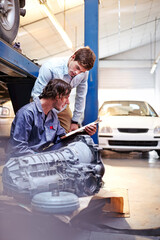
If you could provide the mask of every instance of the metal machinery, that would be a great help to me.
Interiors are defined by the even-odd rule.
[[[39,66],[29,59],[6,42],[1,39],[0,40],[0,81],[5,82],[7,85],[9,92],[10,97],[13,105],[14,111],[17,112],[19,108],[28,103],[29,103],[30,99],[31,91],[33,87],[36,78],[37,78],[39,70]]]
[[[3,184],[4,194],[12,196],[19,201],[24,202],[30,202],[33,197],[34,201],[32,203],[36,201],[35,196],[38,196],[38,194],[50,191],[53,197],[60,194],[64,192],[73,193],[80,197],[80,196],[84,196],[93,195],[99,191],[102,185],[102,179],[104,172],[104,167],[101,159],[99,147],[95,144],[90,136],[86,135],[80,135],[76,136],[74,140],[66,146],[57,150],[51,151],[35,154],[12,158],[6,163],[3,169],[2,178]],[[48,201],[48,196],[47,196],[44,202]]]

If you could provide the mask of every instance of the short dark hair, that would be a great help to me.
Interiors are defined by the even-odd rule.
[[[87,46],[82,48],[81,48],[77,50],[74,54],[75,58],[74,59],[76,62],[77,60],[79,64],[87,70],[89,70],[93,68],[96,57],[96,56],[92,50]]]
[[[54,79],[50,80],[39,97],[41,98],[39,99],[43,98],[47,98],[46,99],[50,98],[55,99],[56,96],[65,96],[69,94],[70,94],[71,90],[71,88],[70,84],[69,84],[64,81],[60,79]]]

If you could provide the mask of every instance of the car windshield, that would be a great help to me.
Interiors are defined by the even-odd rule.
[[[158,117],[157,113],[154,110],[148,103],[140,101],[107,101],[106,103],[105,101],[99,111],[99,115],[100,117],[105,116],[145,116]]]

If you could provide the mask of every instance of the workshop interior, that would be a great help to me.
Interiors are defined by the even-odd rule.
[[[160,148],[160,9],[160,0],[154,0],[4,0],[0,0],[0,240],[7,240],[84,240],[109,239],[122,240],[160,239]],[[13,156],[7,159],[7,154],[13,122],[21,108],[33,101],[31,94],[41,68],[46,62],[62,58],[69,59],[77,50],[87,46],[92,50],[96,57],[93,68],[88,70],[87,88],[84,112],[78,126],[78,130],[72,131],[61,140],[64,145],[56,150],[46,150],[42,152]],[[69,103],[72,115],[78,107],[76,98],[82,98],[77,89],[73,88],[70,94]],[[85,127],[96,125],[96,131],[91,137],[84,131]],[[78,74],[82,76],[83,71]]]

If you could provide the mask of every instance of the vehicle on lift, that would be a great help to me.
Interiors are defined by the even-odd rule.
[[[9,43],[12,43],[16,36],[19,28],[20,16],[25,16],[26,11],[23,9],[25,5],[25,0],[0,0],[0,38],[1,38]]]
[[[13,108],[12,103],[9,97],[8,89],[5,84],[6,83],[0,82],[0,146],[5,148],[8,141],[10,134],[11,125],[15,115],[14,112]]]
[[[160,118],[156,112],[147,102],[141,101],[105,101],[101,107],[99,111],[99,116],[102,121],[99,125],[99,144],[103,149],[114,150],[114,151],[127,152],[135,151],[146,152],[152,150],[156,150],[156,151],[160,157]]]

